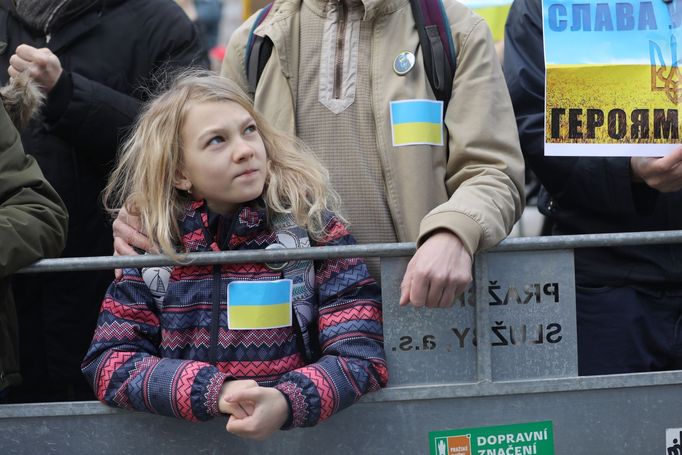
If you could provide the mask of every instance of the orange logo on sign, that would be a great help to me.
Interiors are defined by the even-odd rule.
[[[471,451],[470,438],[467,436],[452,436],[447,438],[448,444],[448,455],[471,455]]]

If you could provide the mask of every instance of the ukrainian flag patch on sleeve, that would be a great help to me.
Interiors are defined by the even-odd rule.
[[[401,146],[418,144],[443,145],[443,101],[417,99],[415,100],[390,101],[390,110],[393,146]]]
[[[228,284],[227,296],[228,326],[231,330],[268,329],[270,328],[287,327],[292,325],[292,280],[288,279],[270,281],[236,281]]]

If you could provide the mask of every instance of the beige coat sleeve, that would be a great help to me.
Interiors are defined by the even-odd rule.
[[[462,33],[459,23],[452,24],[453,34],[458,45],[457,65],[452,94],[445,117],[446,126],[449,132],[449,154],[446,173],[446,186],[450,197],[449,201],[435,208],[424,217],[420,225],[419,243],[423,242],[429,234],[438,229],[449,229],[461,239],[470,253],[492,247],[506,237],[521,214],[524,207],[524,163],[520,149],[516,124],[511,102],[493,44],[491,33],[483,19],[478,18],[468,33]],[[449,10],[448,17],[456,17],[457,12]]]

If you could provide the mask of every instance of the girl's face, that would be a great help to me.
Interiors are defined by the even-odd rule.
[[[184,127],[181,133],[184,146],[183,155],[183,162],[176,178],[175,188],[191,191],[192,197],[197,200],[206,199],[210,209],[221,214],[233,213],[239,204],[253,200],[262,194],[266,177],[266,154],[265,147],[254,120],[248,112],[235,101],[193,103],[187,112]]]

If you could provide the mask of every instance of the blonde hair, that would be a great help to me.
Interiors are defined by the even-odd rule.
[[[242,90],[230,80],[206,71],[193,70],[182,73],[174,78],[168,89],[145,105],[130,136],[123,145],[120,156],[103,193],[104,207],[113,214],[124,205],[128,211],[138,216],[152,246],[173,257],[180,242],[178,219],[190,199],[188,194],[174,187],[175,177],[181,168],[183,152],[182,131],[187,113],[192,103],[217,102],[235,102],[245,109],[254,119],[265,146],[268,162],[263,196],[269,219],[276,213],[291,214],[299,225],[306,228],[313,239],[322,239],[325,234],[324,211],[338,212],[339,196],[330,188],[328,172],[300,141],[275,129],[258,113]]]

